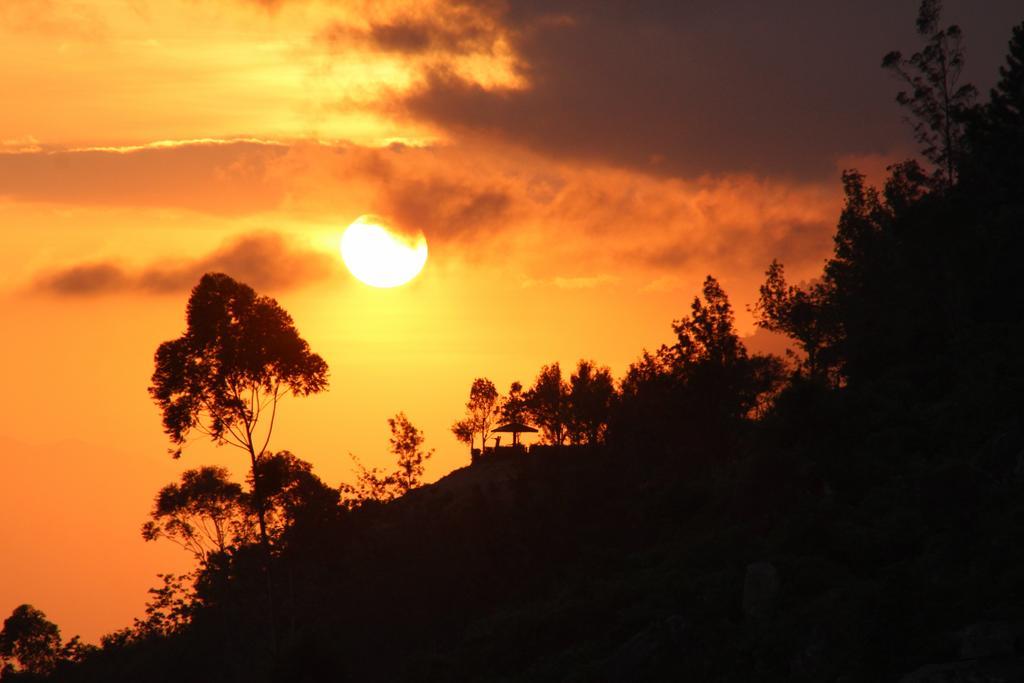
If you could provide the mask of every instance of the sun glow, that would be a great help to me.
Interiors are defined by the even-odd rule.
[[[377,216],[365,215],[350,224],[342,235],[340,248],[343,261],[354,276],[361,281],[374,287],[389,288],[403,285],[417,276],[422,270],[426,262],[428,253],[426,240],[421,231],[411,236],[404,235],[394,229],[384,220]]]

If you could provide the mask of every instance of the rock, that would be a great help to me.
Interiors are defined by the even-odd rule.
[[[961,631],[960,656],[965,659],[971,659],[1012,655],[1014,650],[1014,633],[1012,628],[1009,624],[1000,622],[980,622],[968,626]]]
[[[755,620],[763,620],[772,615],[779,590],[779,580],[778,573],[774,565],[766,561],[758,561],[747,566],[744,583],[742,602],[743,611],[747,618]]]

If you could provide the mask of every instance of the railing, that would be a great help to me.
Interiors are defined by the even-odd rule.
[[[577,452],[594,448],[593,446],[581,445],[559,445],[534,444],[529,446],[518,444],[519,445],[497,446],[485,447],[482,452],[480,448],[473,448],[471,452],[471,465],[483,462],[501,461],[525,456],[540,457],[547,457],[560,453]]]

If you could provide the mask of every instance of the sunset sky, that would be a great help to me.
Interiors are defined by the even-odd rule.
[[[173,544],[144,543],[139,533],[157,490],[191,466],[225,463],[241,479],[247,463],[240,452],[195,441],[178,461],[170,459],[158,412],[146,393],[158,343],[182,334],[187,293],[204,271],[223,271],[278,299],[332,371],[328,393],[284,403],[272,447],[294,451],[331,485],[352,479],[350,452],[372,465],[387,465],[387,417],[404,410],[436,452],[427,469],[430,481],[469,461],[448,427],[461,415],[472,378],[487,375],[505,392],[513,379],[529,385],[542,364],[592,358],[620,375],[642,350],[666,342],[706,274],[715,274],[730,294],[744,335],[754,332],[747,310],[769,261],[778,256],[794,281],[815,277],[828,251],[841,199],[840,170],[857,166],[877,182],[887,164],[913,153],[912,137],[893,98],[899,86],[878,66],[888,49],[914,50],[916,0],[851,2],[495,0],[456,2],[401,0],[1,0],[0,5],[0,304],[3,308],[0,416],[0,619],[23,601],[36,605],[70,635],[93,641],[139,616],[157,572],[187,570],[192,559]],[[362,214],[377,214],[427,237],[431,254],[423,272],[409,284],[385,291],[355,281],[337,254],[342,230]],[[947,1],[944,21],[964,28],[969,59],[966,77],[985,89],[992,83],[1014,23],[1022,19],[1018,0]]]

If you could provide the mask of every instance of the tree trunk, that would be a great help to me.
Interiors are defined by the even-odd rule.
[[[260,542],[269,560],[269,539],[266,527],[265,512],[265,504],[257,464],[257,457],[251,444],[248,449],[250,454],[253,479],[253,496],[255,501],[258,523],[260,534]]]
[[[257,463],[257,457],[251,442],[247,447],[250,455],[253,480],[253,494],[256,505],[258,524],[260,532],[260,537],[264,558],[264,570],[267,586],[268,612],[268,627],[271,653],[276,655],[277,649],[276,624],[276,614],[271,567],[271,559],[269,539],[266,526],[265,513],[265,501],[263,495]]]

